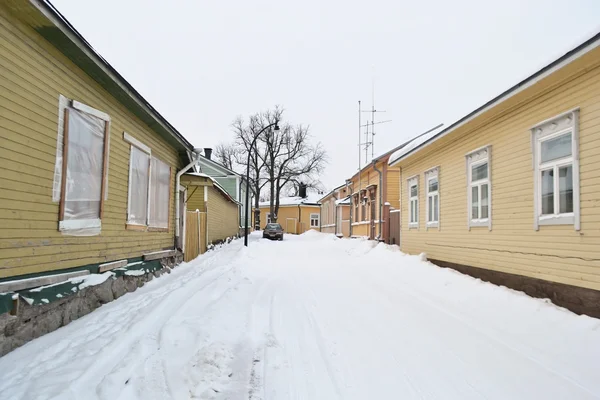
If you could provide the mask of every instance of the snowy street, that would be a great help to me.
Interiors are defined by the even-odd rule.
[[[574,314],[543,301],[423,262],[417,257],[404,255],[395,248],[363,240],[339,239],[313,231],[301,236],[286,235],[284,242],[270,242],[255,234],[246,250],[241,239],[206,254],[135,291],[95,311],[0,358],[0,399],[14,399],[275,399],[600,399],[600,320]]]

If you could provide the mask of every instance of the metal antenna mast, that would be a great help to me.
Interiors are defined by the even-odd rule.
[[[374,159],[374,137],[376,133],[374,125],[378,124],[383,123],[391,122],[391,120],[387,120],[379,122],[375,122],[375,114],[379,112],[387,112],[383,110],[377,110],[375,107],[375,88],[374,90],[375,84],[374,67],[373,65],[372,86],[372,105],[371,110],[362,110],[360,106],[361,102],[359,100],[359,171],[361,167],[361,152],[364,147],[365,154],[365,163],[367,163],[368,157],[368,151],[371,147],[371,158]],[[360,114],[364,112],[367,113],[371,113],[371,121],[369,121],[364,125],[361,124]],[[365,127],[365,141],[361,143],[360,129]],[[369,131],[369,125],[371,129]],[[369,134],[371,135],[369,138]]]

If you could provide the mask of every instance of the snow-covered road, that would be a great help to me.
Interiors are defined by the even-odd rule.
[[[600,320],[575,315],[554,305],[420,261],[418,257],[406,256],[394,248],[362,240],[343,240],[314,232],[297,237],[287,236],[284,242],[267,242],[254,235],[248,249],[243,248],[241,240],[209,253],[74,322],[0,358],[0,399],[9,399],[258,399],[600,399]]]

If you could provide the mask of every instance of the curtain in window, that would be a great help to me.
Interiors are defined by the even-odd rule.
[[[129,201],[128,223],[132,224],[143,225],[147,225],[148,188],[149,170],[149,155],[134,146],[131,146],[130,186]]]
[[[105,121],[71,108],[69,112],[68,150],[66,176],[65,205],[64,220],[88,220],[100,218],[101,189],[103,170],[104,141],[105,129]]]
[[[165,163],[153,157],[151,163],[151,174],[150,185],[151,189],[150,204],[150,227],[168,228],[169,218],[168,219],[169,210],[170,188],[170,167]]]

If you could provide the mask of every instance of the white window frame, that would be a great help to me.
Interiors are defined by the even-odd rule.
[[[310,213],[310,227],[313,228],[319,228],[320,226],[320,214],[318,213]],[[316,221],[316,225],[312,223],[315,219]]]
[[[132,146],[149,155],[148,178],[148,183],[146,219],[146,223],[142,225],[140,224],[130,222],[129,218],[130,212],[132,189],[131,191],[132,179],[131,180],[133,164],[131,157],[131,147],[130,150],[129,174],[128,181],[128,192],[127,215],[127,219],[126,224],[127,228],[148,231],[148,230],[155,231],[169,231],[170,226],[165,227],[159,227],[150,225],[150,219],[152,184],[152,161],[153,155],[150,147],[145,144],[126,132],[123,132],[123,139]],[[170,194],[171,189],[169,184],[169,203],[168,205],[170,213],[170,204],[172,200]],[[164,163],[165,162],[155,157],[159,161]],[[166,164],[171,168],[171,165]],[[170,225],[170,220],[168,224]]]
[[[110,127],[111,119],[108,114],[77,101],[69,99],[59,94],[58,127],[57,148],[54,179],[53,186],[53,201],[59,202],[59,207],[58,230],[62,233],[68,235],[76,235],[91,236],[100,234],[101,230],[101,221],[103,217],[104,204],[108,197],[108,175],[110,147]],[[91,219],[69,220],[64,218],[64,204],[66,195],[63,191],[66,177],[63,173],[64,164],[69,161],[64,159],[65,145],[65,129],[69,129],[65,122],[65,115],[69,108],[91,115],[105,122],[104,130],[103,167],[102,171],[100,195],[100,209],[98,218]]]
[[[485,227],[487,226],[490,231],[492,227],[492,163],[491,154],[492,146],[488,145],[470,152],[466,156],[467,196],[467,214],[468,228],[475,227]],[[473,219],[472,216],[472,187],[478,187],[478,198],[479,202],[478,209],[478,217],[481,217],[481,185],[488,184],[488,217]],[[483,163],[487,163],[488,174],[486,179],[482,179],[475,182],[472,181],[472,168]]]
[[[408,225],[409,229],[418,229],[419,223],[419,179],[418,175],[407,179],[408,197],[409,201],[408,206]],[[416,196],[411,196],[411,187],[416,186],[417,190]],[[413,211],[413,204],[416,208],[415,213],[416,221],[412,221]]]
[[[440,192],[439,171],[439,167],[435,167],[425,172],[426,198],[426,228],[440,228],[440,216],[441,215],[440,208]],[[438,211],[437,220],[430,220],[430,198],[437,199],[437,209]],[[429,187],[430,180],[437,180],[438,185],[438,189],[434,192],[430,192]]]
[[[532,157],[534,176],[534,230],[539,230],[539,225],[573,225],[576,231],[580,231],[580,188],[579,155],[579,108],[575,108],[534,125],[531,129]],[[571,132],[571,155],[563,158],[541,163],[541,146],[543,142],[563,135]],[[573,184],[573,212],[561,214],[559,204],[560,198],[558,168],[572,164]],[[554,168],[554,214],[542,215],[541,171],[550,169]]]

